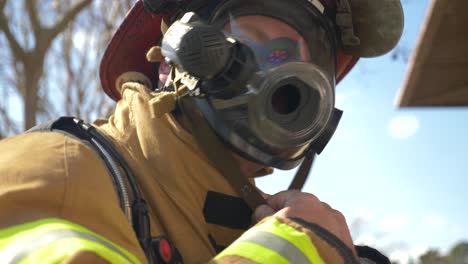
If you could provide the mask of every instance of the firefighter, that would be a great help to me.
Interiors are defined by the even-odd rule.
[[[91,126],[75,119],[62,118],[50,124],[0,142],[0,259],[6,263],[229,263],[358,263],[363,256],[381,264],[388,260],[371,249],[355,248],[343,215],[313,195],[289,189],[271,196],[263,193],[254,186],[254,177],[270,174],[273,168],[290,169],[300,166],[307,173],[314,155],[320,153],[335,131],[342,112],[334,107],[335,84],[343,78],[361,57],[373,57],[385,54],[395,46],[401,35],[403,24],[402,8],[399,0],[196,0],[188,1],[137,1],[112,39],[101,62],[100,75],[105,92],[118,103],[110,119],[95,121]]]

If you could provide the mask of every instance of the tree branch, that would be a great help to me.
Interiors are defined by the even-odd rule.
[[[37,1],[25,1],[26,8],[31,25],[35,39],[38,39],[38,37],[40,34],[42,27],[41,28],[41,23],[37,15],[37,7],[36,5]]]
[[[64,31],[65,27],[86,7],[90,4],[91,4],[92,0],[83,0],[70,9],[66,14],[64,14],[63,18],[59,21],[51,28],[50,29],[50,34],[49,36],[51,40],[55,38],[60,32]]]
[[[2,0],[0,3],[0,31],[3,31],[6,37],[11,50],[13,55],[16,59],[21,61],[24,62],[26,56],[25,52],[11,31],[7,20],[4,13],[4,9],[6,2],[6,0]]]

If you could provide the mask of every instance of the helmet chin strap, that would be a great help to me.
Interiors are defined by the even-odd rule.
[[[312,152],[309,152],[305,157],[294,177],[288,188],[288,190],[301,190],[303,187],[309,175],[313,162],[315,158],[316,154]]]

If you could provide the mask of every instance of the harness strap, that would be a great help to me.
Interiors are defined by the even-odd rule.
[[[288,190],[301,190],[305,183],[309,175],[313,162],[315,158],[315,153],[309,153],[312,155],[306,155],[306,156],[300,166],[293,179],[288,188]]]

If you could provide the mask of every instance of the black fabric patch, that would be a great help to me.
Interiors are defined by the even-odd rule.
[[[236,197],[217,192],[209,191],[206,197],[203,212],[206,222],[208,223],[222,226],[237,229],[245,229],[249,228],[251,224],[251,220],[252,210],[248,206],[243,199]]]
[[[209,240],[216,252],[216,254],[217,254],[223,251],[226,247],[226,246],[221,245],[217,244],[216,240],[215,240],[211,234],[208,235]]]

